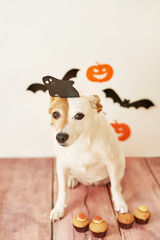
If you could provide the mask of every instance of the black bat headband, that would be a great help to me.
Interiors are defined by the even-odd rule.
[[[29,86],[26,90],[28,90],[34,93],[35,93],[40,90],[44,92],[46,92],[48,90],[46,85],[39,83],[34,83],[30,85]],[[69,79],[74,78],[76,77],[79,70],[80,69],[71,69],[63,76],[62,80],[71,80]]]
[[[51,76],[44,76],[42,80],[47,88],[51,97],[71,98],[79,97],[79,94],[77,90],[72,86],[74,83],[74,81],[69,81],[64,79],[60,80],[55,78]]]

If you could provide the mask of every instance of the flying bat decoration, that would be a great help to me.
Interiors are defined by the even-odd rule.
[[[29,90],[33,92],[34,93],[35,93],[40,90],[44,92],[48,91],[47,90],[47,86],[43,84],[39,83],[34,83],[30,85],[26,90]],[[63,80],[71,80],[69,79],[73,78],[77,77],[77,72],[78,74],[79,69],[72,69],[70,70],[66,73],[62,79]]]
[[[79,97],[79,94],[77,90],[72,86],[74,83],[74,81],[69,81],[64,79],[60,80],[51,76],[46,76],[42,79],[49,92],[50,96],[53,97],[70,98]]]
[[[147,99],[141,99],[137,101],[131,102],[129,102],[131,101],[126,99],[122,100],[121,99],[116,92],[112,89],[109,88],[102,91],[105,93],[106,97],[111,98],[112,98],[114,102],[121,104],[119,105],[125,108],[135,107],[136,109],[142,107],[146,108],[147,109],[155,105],[151,101]]]

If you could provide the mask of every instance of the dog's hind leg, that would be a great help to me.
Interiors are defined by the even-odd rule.
[[[73,188],[77,187],[79,185],[79,181],[74,177],[71,175],[69,175],[68,178],[68,184],[67,182],[68,187]]]

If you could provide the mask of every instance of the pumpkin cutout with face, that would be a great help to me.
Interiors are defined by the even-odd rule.
[[[111,66],[107,64],[102,64],[102,65],[97,62],[96,61],[97,65],[89,67],[87,70],[86,75],[89,80],[93,82],[102,82],[109,81],[111,78],[113,74],[113,70]]]
[[[128,125],[124,123],[118,123],[116,120],[115,123],[111,123],[112,128],[113,127],[115,131],[118,136],[119,141],[123,141],[128,139],[129,138],[131,133],[130,129]]]

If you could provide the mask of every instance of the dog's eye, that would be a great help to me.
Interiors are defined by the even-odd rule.
[[[55,119],[59,119],[61,115],[60,114],[60,113],[56,111],[52,113],[53,118]]]
[[[77,113],[75,116],[76,121],[77,120],[82,120],[80,119],[84,118],[85,115],[82,113]]]

